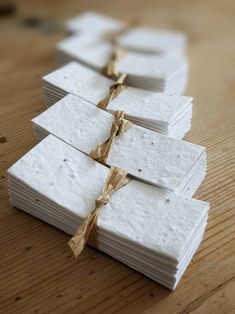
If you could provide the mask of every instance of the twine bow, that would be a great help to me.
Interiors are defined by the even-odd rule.
[[[88,215],[68,243],[75,256],[78,257],[82,251],[85,246],[86,242],[93,244],[95,243],[96,237],[96,233],[95,228],[97,221],[98,216],[102,207],[108,203],[110,198],[111,194],[129,182],[130,178],[127,178],[127,172],[120,168],[115,167],[111,167],[110,169],[103,188],[100,196],[95,202],[95,207]]]
[[[132,123],[127,120],[124,119],[124,112],[122,111],[116,111],[114,115],[115,118],[112,124],[111,132],[110,133],[110,137],[103,143],[99,144],[90,152],[89,156],[94,159],[102,163],[105,163],[108,157],[115,140],[118,136],[122,135],[126,130],[132,126]]]
[[[111,101],[116,97],[118,96],[120,92],[124,90],[124,89],[128,86],[124,85],[125,77],[126,79],[126,74],[122,74],[118,79],[116,83],[110,86],[109,93],[105,98],[98,103],[97,107],[102,109],[105,110],[110,102]]]

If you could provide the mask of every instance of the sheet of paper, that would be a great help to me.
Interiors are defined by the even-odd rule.
[[[183,53],[186,45],[186,38],[185,33],[166,30],[160,30],[144,27],[140,25],[139,26],[129,27],[128,31],[123,33],[118,39],[119,44],[126,49],[148,53],[164,54],[169,53]],[[86,12],[76,17],[71,19],[66,22],[66,28],[70,33],[88,34],[92,34],[101,40],[109,37],[107,35],[111,33],[122,29],[125,27],[125,23],[98,13],[92,12]]]
[[[205,225],[208,208],[208,204],[203,202],[188,198],[133,180],[113,194],[108,205],[102,207],[98,220],[97,231],[98,248],[173,290],[174,289],[188,264],[201,240]],[[80,223],[93,207],[95,200],[100,194],[109,169],[96,162],[53,136],[49,136],[24,156],[8,170],[10,199],[12,204],[65,231],[72,234]]]
[[[181,94],[184,90],[187,80],[188,64],[186,59],[184,56],[172,55],[147,55],[143,53],[138,53],[131,51],[129,51],[124,53],[118,62],[116,68],[119,73],[126,73],[127,77],[126,81],[127,85],[139,88],[156,91]],[[73,60],[81,63],[97,71],[101,72],[108,62],[114,50],[114,46],[108,42],[100,41],[92,36],[87,35],[79,36],[75,35],[60,42],[57,47],[57,64],[62,65]]]
[[[165,56],[146,55],[133,52],[129,52],[120,59],[117,67],[119,72],[128,74],[136,77],[149,78],[155,78],[159,80],[166,80],[175,75],[177,71],[186,66],[186,61],[184,57],[172,56]],[[73,57],[94,68],[99,69],[103,68],[106,64],[113,50],[113,45],[108,42],[98,41],[92,36],[87,35],[81,36],[76,35],[66,39],[57,45],[60,51],[64,52]]]
[[[176,191],[182,182],[185,182],[187,176],[192,169],[197,167],[197,163],[202,155],[205,154],[205,148],[186,142],[164,136],[152,131],[134,125],[118,138],[116,140],[113,146],[108,159],[107,164],[124,168],[132,175],[147,182]],[[85,153],[88,154],[99,144],[104,142],[109,138],[112,123],[114,119],[112,115],[92,105],[87,102],[72,95],[68,95],[34,119],[33,123],[41,128],[47,133],[51,133]]]
[[[121,110],[125,111],[126,117],[133,123],[166,135],[177,138],[182,138],[189,129],[191,125],[192,109],[192,97],[188,97],[176,95],[169,95],[135,88],[129,87],[124,90],[115,98],[110,102],[106,110],[111,113],[117,110]],[[96,105],[104,98],[108,95],[110,86],[115,82],[88,68],[76,62],[72,62],[62,67],[47,75],[43,79],[44,93],[47,104],[50,105],[58,101],[68,93],[71,93]]]

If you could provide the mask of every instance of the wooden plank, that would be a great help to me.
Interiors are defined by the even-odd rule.
[[[17,14],[6,17],[0,17],[0,39],[1,43],[0,56],[0,99],[0,224],[0,257],[0,313],[174,313],[233,313],[235,306],[235,290],[234,279],[235,273],[234,152],[234,140],[235,136],[234,119],[235,77],[234,79],[235,53],[234,33],[235,25],[234,15],[235,7],[234,1],[194,1],[182,0],[175,2],[168,0],[150,0],[142,2],[135,0],[113,2],[107,1],[38,1],[21,0],[16,2]],[[64,33],[54,23],[89,9],[95,10],[122,19],[126,19],[139,16],[147,26],[165,27],[187,31],[189,39],[188,53],[190,61],[190,74],[187,94],[194,96],[193,128],[185,139],[206,146],[208,155],[208,173],[205,181],[195,196],[211,202],[213,206],[205,238],[176,291],[173,293],[106,255],[87,247],[79,260],[74,260],[66,244],[69,237],[56,229],[10,206],[8,201],[6,169],[35,145],[30,120],[44,109],[40,77],[53,69],[56,43],[64,37]],[[34,16],[49,20],[51,26],[46,32],[41,19],[35,27],[26,26],[21,22],[24,18]]]

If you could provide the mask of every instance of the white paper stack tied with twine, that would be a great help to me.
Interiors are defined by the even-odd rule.
[[[107,36],[110,35],[115,34],[119,35],[117,39],[119,45],[125,49],[149,54],[160,54],[158,55],[171,54],[182,55],[185,53],[186,41],[186,36],[184,33],[180,32],[153,29],[135,25],[133,26],[124,23],[115,19],[93,12],[86,12],[78,16],[69,20],[65,23],[65,27],[70,34],[90,34],[104,40],[108,40],[111,36]]]
[[[163,92],[181,94],[184,92],[187,83],[188,67],[188,63],[185,56],[171,55],[153,55],[130,51],[121,51],[116,49],[115,45],[107,41],[98,40],[96,37],[85,34],[86,35],[74,35],[64,40],[57,45],[57,64],[61,66],[70,61],[77,61],[99,72],[103,73],[105,68],[113,55],[116,52],[115,73],[127,73],[126,84],[129,86],[150,90],[157,92]]]
[[[202,239],[206,224],[208,212],[208,203],[189,198],[133,180],[128,183],[111,196],[107,205],[103,206],[98,217],[96,227],[96,244],[97,248],[172,290],[176,287],[179,281],[198,247]],[[18,161],[8,171],[9,194],[11,203],[22,210],[72,235],[95,205],[95,201],[100,195],[109,171],[107,167],[103,166],[62,141],[50,135]]]
[[[25,155],[8,170],[8,181],[10,204],[60,229],[73,236],[68,243],[76,258],[88,243],[170,289],[175,289],[202,240],[207,223],[209,204],[191,198],[205,177],[206,167],[206,148],[180,140],[190,128],[192,112],[192,98],[178,95],[184,92],[187,80],[188,63],[185,57],[185,34],[166,31],[158,31],[141,27],[135,27],[95,13],[86,13],[65,23],[67,30],[75,35],[59,43],[57,47],[57,60],[59,64],[70,63],[51,73],[43,78],[43,88],[48,109],[32,120],[36,136],[41,142]]]
[[[154,185],[169,189],[173,191],[192,196],[201,183],[205,175],[206,163],[206,155],[205,148],[180,140],[171,138],[135,125],[133,125],[115,140],[108,157],[106,163],[111,166],[121,167],[131,175],[139,179]],[[113,115],[92,105],[86,101],[69,94],[38,116],[32,119],[36,136],[40,140],[47,136],[48,134],[52,134],[88,155],[99,144],[106,142],[110,137],[112,125],[114,119]]]
[[[176,138],[181,138],[190,130],[192,114],[192,97],[188,97],[177,95],[170,95],[129,87],[127,87],[119,93],[119,95],[110,101],[106,109],[108,112],[112,113],[117,110],[121,110],[125,111],[126,118],[132,122],[145,128]],[[71,62],[43,77],[43,88],[46,104],[50,106],[65,96],[69,93],[86,100],[92,104],[96,105],[109,94],[110,88],[116,82],[76,62]]]

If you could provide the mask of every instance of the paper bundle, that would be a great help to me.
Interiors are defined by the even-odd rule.
[[[207,203],[188,198],[133,180],[112,195],[108,204],[102,207],[97,223],[96,245],[98,249],[110,255],[165,286],[171,289],[175,288],[202,239],[206,224],[208,209]],[[13,205],[72,235],[94,206],[97,198],[100,194],[108,173],[109,169],[91,159],[77,150],[56,138],[50,135],[35,147],[8,170],[10,200]]]
[[[133,125],[115,140],[106,163],[111,166],[115,166],[123,168],[131,175],[151,184],[169,189],[176,192],[192,195],[200,185],[205,175],[206,159],[205,148],[180,140],[171,138],[135,125]],[[38,116],[32,120],[37,138],[41,140],[49,134],[52,134],[88,155],[98,144],[104,143],[110,136],[114,116],[107,112],[92,105],[86,101],[69,94]]]
[[[77,17],[73,18],[66,22],[66,29],[71,33],[86,34],[90,34],[104,40],[108,40],[116,35],[116,37],[120,46],[128,50],[152,54],[176,54],[180,55],[184,54],[186,43],[186,38],[184,33],[160,30],[151,29],[144,27],[138,27],[135,25],[129,25],[109,17],[93,12],[86,12]]]
[[[110,101],[106,109],[108,112],[112,113],[117,110],[121,110],[125,111],[126,118],[135,124],[175,138],[182,138],[191,127],[192,107],[192,98],[178,95],[169,95],[161,93],[157,93],[135,88],[129,87],[121,91],[119,95]],[[70,63],[43,77],[43,87],[45,99],[48,106],[50,106],[65,96],[70,93],[88,101],[92,104],[96,105],[109,94],[110,88],[115,82],[88,68],[76,62],[70,62]]]
[[[184,92],[187,80],[188,64],[186,59],[184,56],[166,55],[167,56],[149,55],[130,51],[126,52],[117,53],[118,59],[115,63],[115,69],[116,73],[127,73],[126,85],[154,91],[180,94]],[[113,44],[107,41],[102,41],[86,34],[81,36],[76,35],[66,39],[59,43],[57,47],[57,64],[62,65],[73,60],[79,62],[99,72],[103,72],[113,54],[117,50]]]

